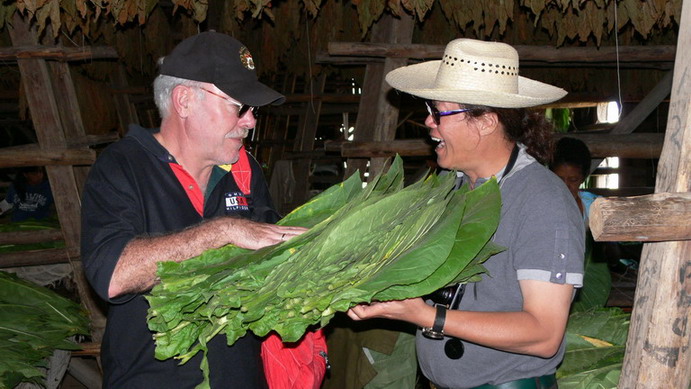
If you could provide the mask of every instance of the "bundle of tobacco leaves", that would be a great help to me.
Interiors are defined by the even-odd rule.
[[[0,272],[0,356],[0,389],[13,388],[21,382],[31,382],[42,384],[45,373],[39,368],[46,367],[46,358],[53,354],[55,349],[78,350],[79,346],[67,339],[77,334],[88,334],[89,320],[78,304],[57,294],[49,289],[20,279],[12,273]]]
[[[453,191],[455,175],[431,176],[404,188],[402,161],[398,157],[389,170],[364,188],[357,174],[325,191],[281,220],[279,224],[312,227],[309,231],[284,243],[254,251],[245,250],[232,246],[207,251],[200,256],[179,263],[167,262],[159,264],[158,273],[161,281],[147,297],[150,304],[148,326],[155,333],[156,357],[160,359],[175,357],[185,362],[199,351],[206,351],[206,343],[217,334],[224,333],[230,345],[249,331],[261,336],[275,330],[285,342],[298,341],[310,325],[325,326],[337,311],[345,311],[356,304],[422,296],[452,283],[473,281],[485,270],[481,263],[501,249],[489,241],[499,222],[500,198],[498,186],[494,180],[471,191],[466,187]]]

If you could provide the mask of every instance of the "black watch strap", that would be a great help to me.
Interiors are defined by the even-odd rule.
[[[439,304],[436,307],[436,314],[434,322],[431,328],[427,327],[422,329],[422,334],[426,337],[432,339],[444,339],[444,334],[443,330],[445,322],[447,308],[443,305]]]

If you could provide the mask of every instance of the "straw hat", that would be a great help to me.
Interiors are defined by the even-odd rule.
[[[559,100],[568,93],[563,89],[518,75],[519,60],[517,51],[508,44],[496,42],[488,42],[470,39],[456,39],[447,44],[442,61],[431,61],[399,68],[387,73],[386,80],[391,86],[406,93],[431,100],[453,102],[502,108],[519,108],[535,106]]]

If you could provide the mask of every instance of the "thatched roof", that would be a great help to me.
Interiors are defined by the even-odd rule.
[[[681,0],[619,0],[503,0],[495,2],[475,0],[274,0],[180,0],[166,1],[144,0],[18,0],[0,2],[0,29],[7,25],[15,11],[35,20],[39,30],[69,46],[104,44],[115,47],[130,68],[146,72],[151,71],[156,58],[165,54],[180,39],[202,30],[215,29],[235,36],[251,48],[262,72],[274,72],[283,65],[297,73],[317,72],[321,69],[308,66],[318,53],[326,50],[329,41],[367,41],[373,25],[385,12],[397,15],[413,15],[418,21],[412,43],[441,44],[460,36],[500,40],[513,44],[535,44],[555,46],[592,45],[614,45],[614,31],[618,32],[619,44],[675,44],[681,10]]]

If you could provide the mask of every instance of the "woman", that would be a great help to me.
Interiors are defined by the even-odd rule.
[[[542,165],[550,158],[552,130],[543,117],[524,108],[558,100],[566,94],[562,89],[518,76],[518,54],[510,45],[458,38],[447,45],[443,59],[399,68],[389,73],[385,80],[395,88],[425,99],[429,114],[425,121],[432,139],[438,143],[435,149],[439,167],[457,171],[459,183],[476,187],[493,176],[499,181],[502,197],[501,221],[492,240],[507,249],[484,263],[488,271],[480,281],[454,290],[461,296],[454,302],[435,303],[421,298],[359,305],[349,310],[348,315],[355,320],[386,318],[408,321],[420,327],[416,337],[418,360],[424,374],[439,388],[556,388],[554,373],[564,354],[564,334],[574,289],[581,286],[583,274],[584,227],[578,210],[563,182]]]
[[[590,173],[591,161],[591,154],[585,143],[580,140],[575,138],[563,137],[557,142],[554,154],[550,164],[550,168],[566,185],[576,202],[583,217],[586,227],[588,226],[588,217],[590,206],[598,196],[590,192],[579,189],[587,177]]]

